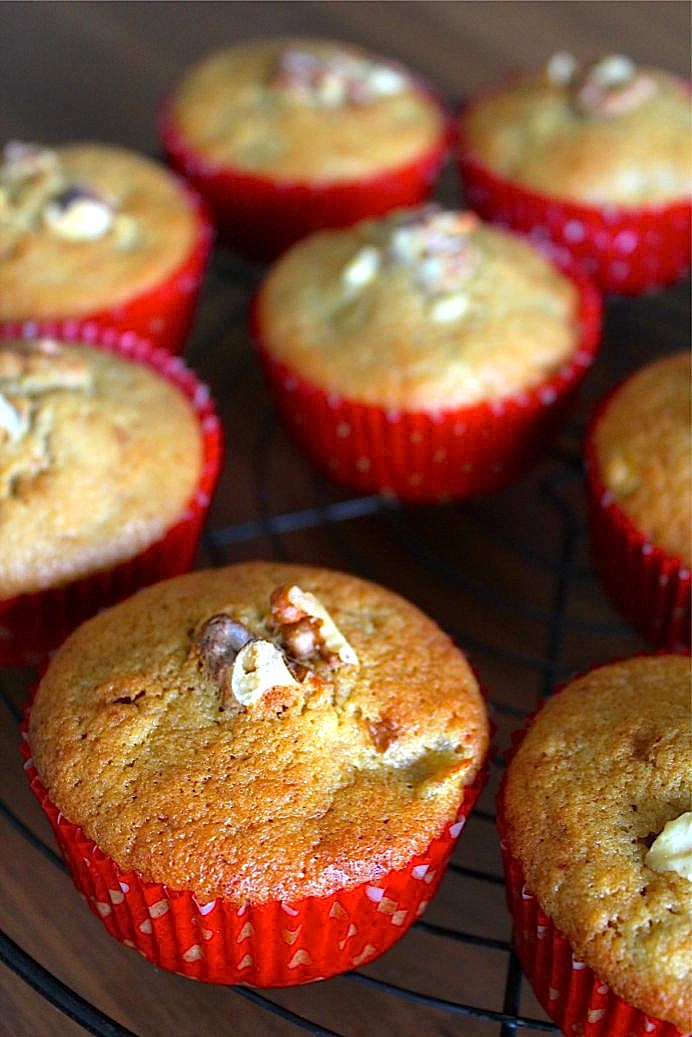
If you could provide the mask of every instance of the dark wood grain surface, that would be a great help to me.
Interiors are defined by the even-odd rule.
[[[262,271],[218,250],[204,288],[199,314],[185,357],[211,386],[226,426],[227,460],[198,564],[220,564],[253,557],[274,557],[330,565],[371,577],[406,595],[435,617],[468,652],[489,692],[500,748],[539,696],[572,672],[642,648],[640,641],[610,607],[591,568],[584,518],[579,438],[593,403],[618,377],[660,354],[689,346],[688,284],[633,300],[609,298],[602,350],[558,443],[532,473],[508,490],[478,501],[425,508],[398,507],[338,490],[312,472],[278,429],[245,329],[245,306]],[[259,992],[204,986],[158,971],[110,939],[76,894],[55,853],[51,834],[26,785],[18,754],[17,718],[33,674],[19,670],[1,673],[2,807],[0,814],[0,953],[0,1034],[9,1037],[76,1037],[88,1032],[115,1037],[262,1037],[310,1034],[487,1037],[552,1029],[524,984],[516,984],[493,820],[493,797],[501,767],[497,762],[478,811],[460,841],[453,864],[423,921],[382,959],[357,973],[295,990]],[[286,33],[318,34],[359,42],[404,61],[435,81],[450,98],[462,98],[513,68],[534,67],[559,48],[586,58],[614,49],[688,75],[690,10],[686,3],[244,3],[8,3],[0,4],[0,137],[51,142],[91,138],[157,153],[153,116],[162,94],[190,62],[216,47],[250,36]],[[451,168],[440,183],[439,199],[458,205],[458,191]]]

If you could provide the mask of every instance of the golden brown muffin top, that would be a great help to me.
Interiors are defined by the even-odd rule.
[[[594,428],[594,443],[598,472],[617,503],[636,525],[652,542],[688,565],[692,565],[692,387],[690,354],[680,353],[657,360],[638,371],[615,391]]]
[[[522,392],[549,378],[576,351],[578,340],[578,295],[573,283],[527,243],[499,229],[481,223],[472,213],[439,210],[436,206],[423,206],[340,230],[320,231],[294,246],[272,268],[261,289],[258,304],[260,335],[271,355],[325,390],[365,403],[395,408],[436,409],[469,405]]]
[[[51,149],[11,141],[5,148],[0,165],[0,320],[79,317],[121,304],[152,288],[174,273],[189,255],[198,233],[198,217],[175,177],[146,157],[114,147],[87,143]]]
[[[194,492],[201,470],[201,435],[193,409],[180,390],[148,367],[94,347],[66,345],[46,339],[34,342],[0,341],[0,599],[58,584],[110,566],[141,551],[156,540],[177,520]]]
[[[588,204],[610,203],[628,206],[639,206],[687,199],[690,194],[690,96],[684,82],[661,70],[638,67],[625,56],[611,55],[583,67],[567,54],[558,54],[540,73],[521,76],[473,103],[462,116],[462,128],[471,153],[495,173],[550,196]]]
[[[194,573],[150,587],[84,625],[62,646],[43,679],[32,712],[29,736],[36,767],[55,804],[123,868],[209,898],[222,894],[237,903],[320,895],[376,878],[405,864],[454,820],[465,786],[475,778],[487,749],[488,729],[484,703],[466,659],[432,621],[394,593],[349,575],[298,565],[257,562]],[[305,594],[315,596],[338,635],[304,606]]]
[[[572,683],[542,708],[509,766],[506,779],[505,807],[509,848],[521,862],[528,886],[559,930],[567,936],[577,956],[607,982],[618,995],[657,1018],[668,1019],[686,1031],[692,1014],[692,883],[674,871],[654,871],[644,863],[650,843],[670,821],[690,810],[692,793],[690,688],[690,659],[679,655],[637,658],[598,669]]]
[[[438,144],[446,131],[439,106],[414,78],[399,65],[351,45],[312,39],[253,40],[211,55],[189,71],[172,95],[171,115],[190,147],[209,161],[282,180],[331,181],[349,180],[410,162]]]

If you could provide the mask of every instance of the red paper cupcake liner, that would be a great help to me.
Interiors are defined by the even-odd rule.
[[[158,119],[158,135],[170,165],[186,178],[209,204],[220,234],[225,243],[249,259],[264,261],[273,259],[295,242],[319,229],[349,226],[365,218],[379,216],[393,209],[415,205],[428,198],[451,145],[452,134],[450,113],[439,98],[425,88],[426,95],[432,97],[444,116],[444,129],[438,141],[413,160],[378,173],[353,180],[332,183],[285,180],[250,173],[208,160],[198,155],[176,126],[168,98],[161,107]]]
[[[459,169],[466,203],[483,218],[533,236],[538,241],[549,241],[572,256],[604,291],[636,296],[646,290],[672,284],[690,268],[692,236],[692,205],[688,198],[672,203],[638,207],[586,205],[551,197],[521,186],[492,172],[474,155],[464,137],[463,123],[460,132]]]
[[[377,492],[415,503],[470,497],[500,489],[519,477],[548,447],[596,353],[600,339],[602,306],[599,294],[587,278],[568,261],[556,264],[578,287],[580,339],[572,356],[553,376],[532,389],[496,401],[436,411],[393,410],[362,403],[330,393],[300,377],[285,364],[274,359],[264,341],[255,297],[250,316],[250,324],[269,387],[287,431],[316,467],[332,479],[360,492]]]
[[[692,638],[692,575],[688,566],[650,541],[616,502],[604,483],[598,468],[594,439],[596,425],[618,387],[614,387],[598,405],[587,428],[584,452],[591,550],[597,570],[612,601],[633,626],[655,647],[677,651],[690,650]]]
[[[145,585],[186,572],[193,563],[204,522],[219,475],[222,459],[222,430],[208,389],[180,359],[154,347],[131,331],[123,333],[115,329],[100,329],[89,320],[82,325],[72,320],[59,337],[61,341],[82,343],[105,349],[151,368],[180,389],[191,404],[199,421],[202,437],[202,466],[198,485],[180,517],[161,537],[142,552],[109,568],[57,586],[0,600],[0,666],[36,665],[80,623],[101,609],[123,599]],[[0,338],[56,338],[54,322],[0,324]]]
[[[497,800],[497,823],[504,869],[507,906],[513,921],[515,949],[523,969],[542,1008],[566,1035],[584,1037],[684,1037],[680,1030],[672,1023],[652,1017],[622,999],[589,967],[574,956],[568,939],[541,908],[536,898],[527,886],[521,863],[512,853],[509,847],[504,807],[506,777],[503,777]],[[512,735],[512,745],[505,755],[507,765],[515,754],[527,731],[531,716],[526,727]]]
[[[446,864],[486,779],[485,767],[466,789],[454,821],[404,868],[383,875],[375,881],[321,896],[313,896],[292,902],[278,901],[240,906],[220,897],[204,903],[193,892],[173,889],[164,884],[143,880],[137,873],[123,870],[54,806],[35,768],[26,736],[28,713],[23,726],[22,756],[29,782],[47,816],[76,887],[113,937],[160,967],[204,982],[268,987],[291,986],[322,979],[367,964],[395,943],[424,911],[440,883]]]
[[[39,322],[45,333],[57,338],[72,338],[78,331],[96,336],[105,331],[131,332],[147,340],[152,345],[173,354],[179,354],[183,350],[194,319],[200,290],[213,243],[213,228],[205,203],[181,181],[180,188],[195,217],[196,233],[189,253],[178,267],[158,284],[117,305],[77,317],[67,316],[51,319],[43,319]],[[36,322],[29,318],[15,324],[26,329],[30,336]]]

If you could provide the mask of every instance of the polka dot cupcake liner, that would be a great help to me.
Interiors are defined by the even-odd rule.
[[[121,870],[80,828],[68,820],[51,801],[33,763],[26,735],[28,712],[21,749],[29,782],[48,818],[77,889],[84,895],[88,906],[114,938],[159,967],[203,982],[269,987],[290,986],[315,981],[367,964],[400,939],[426,908],[440,882],[448,860],[486,779],[482,770],[466,791],[455,817],[429,846],[401,869],[387,873],[374,881],[325,895],[290,902],[277,901],[239,906],[221,897],[206,902],[191,891],[175,890],[164,884],[146,881],[134,872]]]
[[[690,650],[692,637],[692,576],[689,566],[652,543],[618,505],[603,481],[598,466],[594,442],[594,428],[613,395],[614,389],[599,404],[587,429],[584,452],[591,551],[597,570],[612,601],[629,622],[655,647],[677,651]]]
[[[502,849],[507,885],[507,897],[514,924],[515,947],[523,969],[530,981],[539,1003],[565,1034],[587,1037],[682,1037],[681,1031],[671,1023],[653,1018],[623,1000],[585,964],[574,957],[569,942],[541,909],[536,899],[527,888],[519,862],[510,855],[503,841]]]
[[[198,300],[213,242],[213,228],[206,206],[197,195],[181,183],[181,188],[194,214],[196,222],[196,233],[189,253],[173,272],[158,284],[114,306],[72,319],[68,317],[41,322],[56,337],[71,337],[77,328],[98,331],[110,331],[131,332],[149,341],[152,345],[177,355],[183,351],[195,317]],[[28,320],[23,323],[30,329],[33,322]]]
[[[688,198],[674,203],[635,208],[614,205],[606,206],[585,205],[553,198],[520,186],[493,173],[478,160],[465,142],[462,125],[459,150],[459,169],[466,203],[483,218],[530,235],[535,241],[548,241],[574,258],[605,292],[631,295],[672,284],[690,268],[692,233],[692,206]]]
[[[187,571],[193,563],[202,529],[220,472],[223,451],[221,426],[208,389],[179,358],[153,346],[130,331],[124,333],[114,329],[101,329],[88,321],[57,327],[53,322],[0,324],[0,338],[35,338],[52,337],[65,342],[80,342],[105,349],[151,368],[180,389],[190,402],[198,418],[202,435],[202,466],[198,486],[180,517],[161,538],[137,555],[116,565],[61,585],[0,600],[0,666],[37,665],[80,623],[101,609],[127,597],[143,586]]]
[[[574,956],[569,940],[554,924],[527,886],[521,863],[509,849],[504,811],[504,779],[498,797],[497,823],[505,877],[506,901],[513,921],[515,949],[523,970],[542,1008],[567,1036],[577,1037],[684,1037],[673,1023],[654,1018],[622,999],[589,967]],[[516,752],[526,732],[526,728],[512,735],[513,746],[506,754],[507,764]]]
[[[159,138],[171,166],[187,179],[210,205],[221,239],[229,246],[251,260],[270,261],[297,241],[318,229],[350,226],[362,219],[382,215],[393,209],[418,204],[429,197],[451,145],[451,117],[442,102],[434,97],[444,117],[444,129],[437,142],[411,161],[369,176],[336,182],[307,182],[277,179],[250,173],[208,160],[197,154],[176,126],[168,99],[161,106],[158,119]]]
[[[256,302],[251,311],[250,323],[265,375],[284,427],[314,465],[331,479],[360,492],[390,494],[406,502],[419,503],[476,496],[500,489],[519,477],[550,445],[596,353],[600,339],[602,307],[599,294],[586,277],[566,262],[558,265],[578,288],[580,338],[571,358],[549,378],[532,389],[497,401],[434,411],[392,410],[362,403],[330,393],[298,376],[292,369],[274,359],[263,340]]]

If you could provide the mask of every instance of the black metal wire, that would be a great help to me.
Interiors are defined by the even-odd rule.
[[[104,1013],[51,973],[25,951],[4,932],[0,932],[0,960],[45,999],[66,1016],[83,1027],[86,1031],[99,1037],[138,1037],[135,1033]]]

